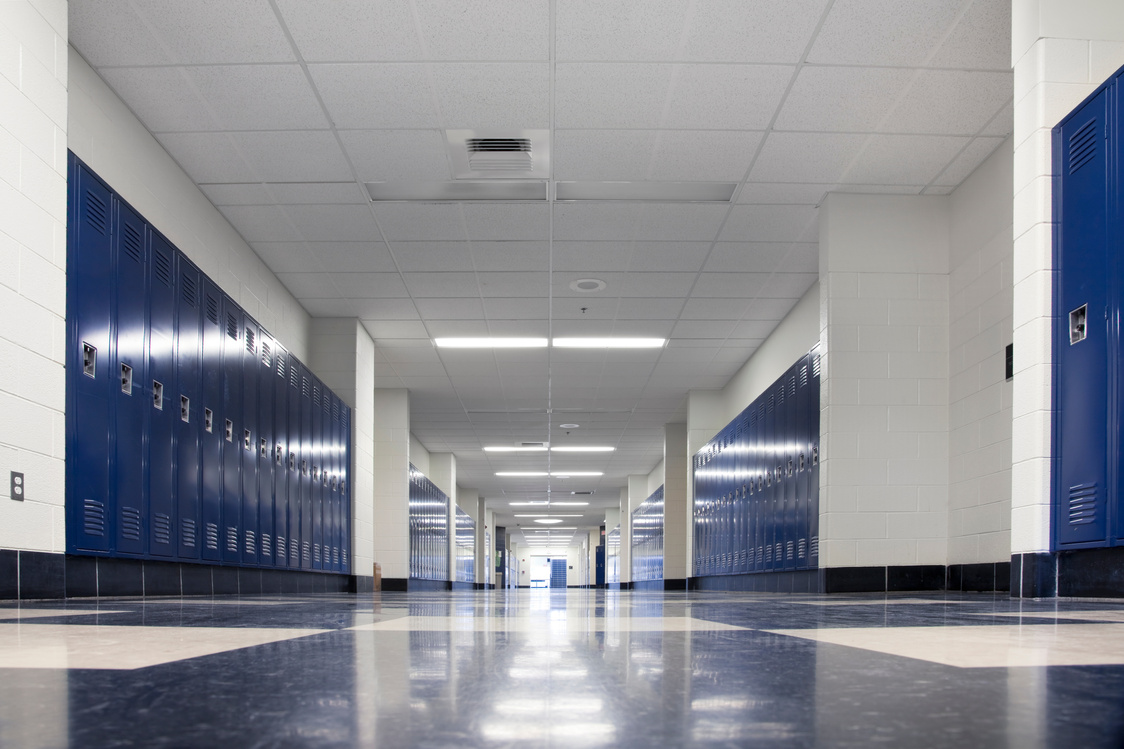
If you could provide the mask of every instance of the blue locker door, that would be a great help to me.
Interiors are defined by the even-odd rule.
[[[114,451],[112,490],[115,496],[116,516],[115,550],[121,555],[140,556],[144,554],[148,540],[145,536],[147,487],[145,454],[151,407],[151,391],[148,385],[148,327],[146,316],[146,292],[149,288],[149,246],[146,223],[127,206],[114,199],[116,209],[115,256],[115,366],[106,361],[107,369],[112,368],[121,383],[114,390]]]
[[[311,465],[310,479],[311,493],[311,505],[312,564],[313,570],[324,570],[322,547],[324,543],[323,509],[323,498],[321,472],[323,467],[323,453],[321,441],[323,434],[323,385],[313,377],[312,384],[312,403],[309,454],[309,461]]]
[[[1104,544],[1107,539],[1107,446],[1109,442],[1109,335],[1107,187],[1109,177],[1106,135],[1108,91],[1103,91],[1069,116],[1055,131],[1055,151],[1057,247],[1056,251],[1057,285],[1055,359],[1057,363],[1056,482],[1054,508],[1054,531],[1058,547]]]
[[[738,427],[737,438],[734,452],[735,466],[735,487],[736,509],[739,521],[739,531],[737,541],[738,557],[737,572],[743,574],[749,571],[748,565],[750,544],[749,540],[748,453],[749,420],[747,411],[743,410],[737,417]]]
[[[290,473],[288,467],[289,437],[289,400],[288,367],[289,355],[279,344],[275,344],[274,363],[274,436],[273,459],[274,483],[273,503],[274,513],[274,566],[285,568],[289,566],[289,485]]]
[[[116,514],[110,491],[110,407],[117,381],[111,348],[113,269],[110,190],[71,155],[70,160],[70,198],[68,224],[67,334],[68,340],[66,375],[68,391],[67,428],[67,551],[110,552]]]
[[[784,568],[789,570],[797,568],[796,546],[798,541],[796,496],[797,476],[797,454],[796,445],[798,432],[797,427],[798,410],[797,393],[797,375],[795,365],[784,377],[783,387],[786,391],[785,414],[784,451],[782,463],[782,469],[784,492],[784,518],[783,523],[785,530],[784,549]]]
[[[340,429],[341,451],[340,472],[341,479],[340,490],[340,531],[339,535],[340,545],[340,570],[345,573],[352,572],[350,564],[351,538],[351,501],[352,483],[350,474],[352,445],[351,436],[351,408],[341,402],[340,407],[341,422]]]
[[[149,370],[145,389],[148,395],[148,499],[146,519],[148,525],[147,550],[150,555],[160,558],[174,557],[177,545],[174,528],[175,506],[175,485],[174,432],[180,417],[180,406],[177,391],[175,353],[175,250],[164,238],[153,232],[149,232],[151,251],[149,291],[149,339],[148,356]]]
[[[289,567],[298,569],[301,565],[301,532],[300,475],[301,433],[300,366],[296,357],[290,354],[288,360],[287,408],[288,412],[287,444],[287,459],[288,487],[287,485]]]
[[[241,443],[242,468],[241,505],[242,535],[241,558],[243,565],[257,565],[259,561],[259,467],[260,439],[263,435],[259,419],[259,385],[262,369],[259,350],[260,327],[246,314],[244,322],[242,361],[243,398]]]
[[[1115,311],[1114,327],[1113,358],[1116,363],[1115,390],[1116,403],[1115,422],[1112,427],[1116,442],[1117,455],[1124,437],[1124,367],[1120,366],[1124,358],[1124,323],[1121,312],[1124,306],[1124,249],[1124,200],[1121,193],[1124,182],[1124,158],[1121,147],[1124,130],[1124,73],[1116,76],[1111,85],[1114,117],[1109,139],[1112,149],[1108,191],[1109,197],[1110,229],[1108,233],[1109,246],[1106,253],[1115,266],[1110,273],[1113,280],[1112,304]],[[1115,474],[1115,497],[1110,498],[1108,510],[1114,537],[1113,545],[1124,543],[1124,472],[1119,469],[1118,461],[1111,465]]]
[[[176,500],[175,527],[178,533],[177,556],[182,559],[195,560],[200,558],[201,535],[200,502],[201,463],[200,440],[202,413],[200,356],[202,343],[201,282],[199,271],[183,255],[178,256],[178,287],[176,295],[176,353],[178,404],[179,418],[175,421]]]
[[[807,506],[809,547],[808,556],[808,564],[810,568],[819,568],[819,476],[820,454],[820,353],[817,345],[809,356],[809,400],[811,405],[810,446],[810,473],[808,481],[808,502]]]
[[[222,447],[224,443],[223,369],[224,327],[222,321],[222,292],[204,275],[203,281],[202,356],[202,413],[199,433],[201,450],[202,482],[201,486],[202,560],[218,561],[222,558],[220,541],[222,533],[223,461]]]
[[[764,557],[764,570],[777,570],[775,556],[775,544],[777,536],[776,509],[776,454],[777,388],[770,388],[767,395],[763,458],[765,484],[763,502],[764,520],[765,524],[763,537]]]
[[[811,405],[809,400],[810,356],[805,354],[797,363],[797,417],[794,443],[796,451],[796,510],[794,527],[796,539],[796,568],[805,570],[808,566],[808,511],[810,466],[808,456],[810,443],[811,423]]]
[[[301,424],[298,480],[300,484],[301,536],[301,569],[312,569],[312,543],[313,537],[311,481],[312,462],[311,458],[312,418],[311,377],[307,368],[301,365],[300,369],[301,385],[300,394]]]
[[[223,490],[222,513],[223,531],[221,540],[222,562],[237,564],[241,559],[240,540],[242,527],[241,512],[241,467],[243,448],[243,423],[242,375],[243,369],[243,326],[242,311],[232,299],[223,295],[223,399],[222,414]]]
[[[764,485],[764,463],[762,458],[764,447],[765,401],[759,396],[755,402],[756,416],[752,444],[751,478],[754,493],[752,498],[753,516],[753,570],[758,573],[764,569],[764,522],[763,501],[765,496]]]
[[[275,521],[274,496],[275,445],[274,410],[274,384],[277,379],[275,372],[275,343],[262,328],[259,342],[260,358],[258,393],[259,408],[258,413],[258,510],[259,556],[260,564],[267,566],[274,566],[274,525]]]
[[[332,449],[330,466],[331,474],[329,485],[331,500],[332,569],[337,572],[341,572],[340,555],[340,550],[343,525],[341,495],[339,489],[339,481],[343,456],[342,452],[343,442],[341,438],[340,415],[340,399],[333,394],[331,398],[331,445]]]

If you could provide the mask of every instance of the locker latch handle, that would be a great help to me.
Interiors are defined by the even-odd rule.
[[[818,447],[812,447],[812,465],[817,465],[819,461],[819,452]]]
[[[153,407],[159,410],[163,410],[164,399],[163,398],[163,385],[159,381],[153,380],[152,390],[153,396]]]
[[[307,460],[301,460],[301,474],[306,476],[309,475],[309,468]]]
[[[787,463],[787,475],[789,476],[793,475],[794,461],[790,458]]]
[[[295,470],[296,466],[296,460],[294,452],[289,452],[289,470]]]
[[[205,408],[204,413],[204,430],[208,433],[213,433],[213,412],[210,408]]]
[[[799,471],[803,471],[805,467],[805,456],[802,452],[799,457]]]
[[[120,364],[121,370],[121,391],[123,394],[130,395],[132,394],[133,377],[133,371],[132,367],[124,363]]]
[[[232,443],[233,441],[233,424],[232,420],[228,419],[225,422],[225,441]]]
[[[268,458],[268,444],[266,438],[260,438],[260,458]]]
[[[83,344],[83,373],[92,378],[96,377],[96,365],[97,351],[95,347],[85,342]]]
[[[275,446],[275,461],[277,465],[281,465],[283,461],[283,447],[279,444]]]
[[[252,435],[250,429],[244,429],[244,449],[248,450],[252,450]]]
[[[1083,305],[1069,313],[1069,326],[1070,344],[1072,345],[1085,339],[1087,335],[1087,305]]]
[[[181,420],[186,423],[190,423],[190,401],[188,397],[181,395],[180,404],[181,402]]]

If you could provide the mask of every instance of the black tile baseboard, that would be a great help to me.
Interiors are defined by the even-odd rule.
[[[717,576],[696,577],[688,579],[688,588],[694,590],[719,590],[757,592],[802,593],[866,593],[922,591],[1006,591],[1010,586],[1010,564],[1005,562],[976,565],[914,565],[823,568],[819,569]]]
[[[1064,551],[1057,554],[1057,595],[1064,597],[1124,597],[1124,547]]]
[[[381,590],[388,592],[406,592],[409,586],[409,582],[407,578],[395,578],[383,577],[381,581]]]

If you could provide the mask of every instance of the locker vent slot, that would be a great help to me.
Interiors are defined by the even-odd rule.
[[[239,336],[239,328],[237,318],[232,314],[228,313],[227,318],[226,332],[229,337],[234,340],[237,340]]]
[[[290,559],[292,563],[297,563],[299,560],[299,545],[296,539],[290,537],[289,542]]]
[[[83,343],[83,374],[92,378],[96,378],[96,365],[97,351],[95,347],[87,343]]]
[[[1076,485],[1070,488],[1069,495],[1069,525],[1083,525],[1095,522],[1097,513],[1097,483]]]
[[[277,375],[283,378],[285,377],[286,367],[286,358],[283,353],[278,353],[276,360]]]
[[[247,326],[245,339],[246,341],[246,350],[252,355],[256,354],[255,343],[255,334],[252,328],[248,327]]]
[[[130,395],[132,394],[133,379],[133,371],[132,367],[123,363],[120,365],[121,369],[121,391],[123,394]]]
[[[299,388],[299,373],[295,362],[290,362],[289,371],[289,382],[291,387],[295,388]]]
[[[788,541],[786,545],[786,560],[790,561],[794,559],[795,545],[793,541]]]
[[[306,398],[310,396],[310,380],[306,377],[301,377],[301,395]]]
[[[818,535],[813,535],[810,542],[809,547],[809,553],[811,557],[818,557],[819,549],[819,539]]]
[[[812,376],[816,377],[820,376],[821,366],[820,357],[818,354],[813,357],[812,362]]]
[[[767,413],[773,413],[776,405],[775,396],[771,394],[768,399],[767,404]]]
[[[798,543],[798,559],[805,559],[807,554],[807,539],[801,538]]]
[[[765,547],[765,563],[768,564],[772,562],[773,556],[773,545],[769,545]]]
[[[124,250],[128,256],[138,263],[142,262],[142,240],[140,232],[132,224],[126,223],[123,226],[122,238]]]
[[[346,548],[341,551],[341,566],[346,569],[348,567],[347,554]]]
[[[265,557],[272,557],[272,539],[270,535],[263,533],[260,538],[261,554]]]
[[[172,285],[172,261],[171,257],[163,252],[156,250],[154,253],[154,270],[157,279],[166,286],[170,288]]]
[[[195,548],[197,541],[197,528],[195,520],[187,518],[181,520],[181,539],[182,545],[188,548]]]
[[[91,499],[85,499],[83,502],[83,532],[87,535],[100,537],[104,535],[105,527],[105,506],[102,502]]]
[[[339,562],[339,547],[333,547],[332,554],[332,564],[337,565]]]
[[[276,538],[277,555],[278,561],[284,560],[287,554],[286,545],[286,539],[283,535]]]
[[[237,553],[238,549],[237,528],[233,526],[228,526],[226,529],[226,550],[229,552]]]
[[[205,523],[205,538],[206,548],[212,550],[218,550],[218,526],[214,523]]]
[[[782,561],[783,549],[782,543],[778,542],[775,545],[775,560],[778,562]]]
[[[271,348],[268,341],[263,340],[261,346],[261,353],[262,351],[261,360],[263,365],[268,368],[272,368],[271,353]]]
[[[332,412],[333,420],[338,421],[340,416],[340,411],[339,406],[337,402],[333,401],[332,406]]]
[[[256,539],[254,531],[247,530],[245,533],[245,552],[249,555],[256,555]]]
[[[212,324],[217,325],[219,324],[219,303],[218,299],[208,293],[206,296],[206,315],[208,319]]]
[[[1069,140],[1069,174],[1073,174],[1092,160],[1096,156],[1097,136],[1097,119],[1093,118],[1074,133]]]
[[[319,408],[321,404],[320,389],[318,386],[314,386],[312,390],[312,399],[314,407]]]
[[[797,387],[795,374],[789,378],[788,384],[789,386],[789,397],[795,397]]]
[[[802,365],[799,370],[799,386],[802,387],[806,386],[808,383],[808,369],[807,365]]]
[[[171,538],[171,519],[169,515],[162,513],[155,513],[153,520],[154,539],[157,543],[164,544],[170,544]]]
[[[303,542],[301,546],[302,556],[302,564],[310,562],[311,558],[311,546],[309,542]]]
[[[122,520],[121,524],[122,536],[128,540],[140,540],[141,536],[141,513],[139,509],[128,507],[123,507],[121,513]]]
[[[106,205],[99,195],[89,189],[86,194],[86,218],[89,225],[101,234],[106,234],[106,220],[107,216]]]
[[[195,309],[198,305],[198,291],[196,279],[191,274],[183,273],[181,276],[181,286],[182,298],[191,308]]]
[[[321,560],[321,548],[319,544],[313,544],[313,560],[315,564],[320,564]]]

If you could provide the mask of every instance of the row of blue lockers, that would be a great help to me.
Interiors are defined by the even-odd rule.
[[[605,548],[605,584],[620,583],[621,563],[620,558],[621,536],[620,526],[618,525],[606,533]]]
[[[349,572],[350,524],[350,408],[72,153],[70,157],[67,299],[67,548],[70,553],[338,572]]]
[[[409,469],[409,576],[414,579],[448,581],[448,557],[450,538],[448,516],[449,497],[411,463]]]
[[[633,581],[663,580],[664,554],[664,487],[660,486],[631,513],[632,540],[630,566]]]
[[[454,580],[458,582],[475,583],[474,571],[475,563],[475,522],[469,514],[457,506],[455,517],[455,561]]]
[[[802,357],[694,456],[694,574],[698,576],[808,569],[818,567],[819,419],[820,368],[818,347]]]
[[[1057,271],[1054,289],[1054,392],[1056,416],[1053,422],[1053,543],[1056,550],[1124,545],[1124,476],[1119,457],[1124,434],[1124,331],[1120,328],[1124,309],[1124,215],[1120,201],[1124,186],[1124,68],[1113,75],[1059,123],[1053,132],[1054,267]]]

